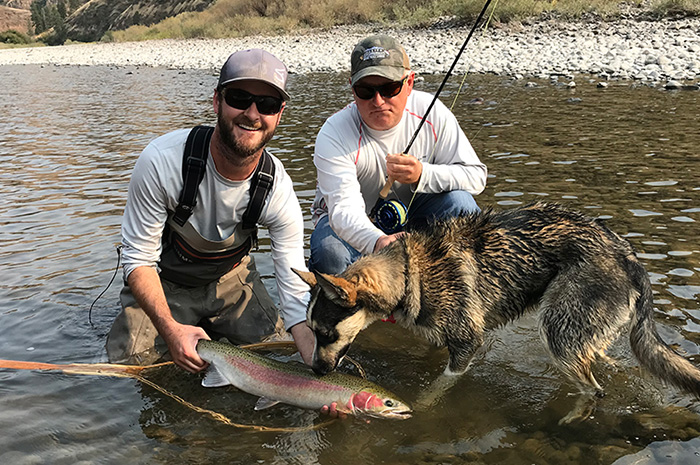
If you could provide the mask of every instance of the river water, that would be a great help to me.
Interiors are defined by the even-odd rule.
[[[231,426],[190,408],[137,379],[0,369],[0,463],[197,464],[201,463],[396,464],[478,463],[483,464],[696,464],[700,459],[700,402],[641,373],[624,337],[612,349],[617,365],[598,364],[595,373],[608,393],[592,417],[580,424],[562,427],[557,423],[576,403],[575,387],[553,368],[539,340],[533,316],[490,334],[486,350],[438,405],[403,422],[344,420],[309,431],[301,428],[323,422],[319,414],[284,405],[254,413],[255,398],[231,388],[203,389],[199,377],[169,366],[148,372],[144,377],[195,405],[221,413],[236,423],[296,428],[287,432],[253,432]],[[93,67],[0,66],[4,110],[0,120],[0,358],[51,363],[105,363],[104,338],[117,311],[121,274],[89,312],[92,303],[109,283],[117,263],[116,248],[129,177],[138,153],[152,138],[171,130],[215,121],[210,98],[217,76],[205,71]],[[575,89],[537,80],[535,88],[497,76],[468,76],[453,110],[490,172],[487,189],[476,199],[482,207],[508,208],[537,200],[555,201],[607,220],[609,226],[632,241],[653,282],[657,325],[662,338],[700,365],[700,175],[700,92],[666,91],[624,81],[601,89],[580,75]],[[315,178],[312,157],[314,136],[326,118],[348,102],[349,90],[344,75],[291,76],[291,102],[271,147],[288,169],[305,212],[308,239]],[[411,402],[442,371],[447,353],[392,325],[377,323],[361,334],[349,354],[363,366],[369,377]],[[269,290],[276,295],[265,233],[256,258]],[[441,97],[450,105],[461,78],[453,77]],[[442,76],[427,76],[417,87],[434,92]]]

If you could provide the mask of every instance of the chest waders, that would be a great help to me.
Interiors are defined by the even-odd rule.
[[[188,221],[194,210],[199,186],[205,175],[210,142],[214,128],[207,126],[197,126],[189,133],[184,150],[182,167],[183,185],[178,204],[174,212],[170,212],[163,235],[163,250],[159,261],[160,274],[162,278],[180,285],[190,287],[204,286],[218,279],[236,267],[257,243],[257,225],[265,200],[272,188],[275,174],[275,167],[271,156],[264,150],[251,179],[249,203],[243,215],[241,223],[237,225],[230,237],[221,241],[211,241],[202,237]]]

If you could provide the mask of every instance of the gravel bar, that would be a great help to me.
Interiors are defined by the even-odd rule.
[[[521,79],[582,74],[597,76],[601,80],[638,80],[652,83],[673,81],[685,86],[696,86],[700,78],[700,18],[652,21],[636,20],[566,22],[554,19],[493,26],[475,34],[455,69],[455,73],[490,73]],[[349,72],[349,55],[355,43],[369,34],[386,33],[397,37],[407,50],[415,72],[425,74],[446,73],[471,28],[445,26],[420,29],[396,29],[367,26],[351,26],[298,34],[221,39],[157,40],[139,42],[72,44],[60,46],[6,49],[0,50],[0,65],[34,64],[94,66],[98,65],[163,67],[179,69],[209,69],[216,72],[231,52],[254,47],[263,48],[273,53],[286,63],[292,74]]]

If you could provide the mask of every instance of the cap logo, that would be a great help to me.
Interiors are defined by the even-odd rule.
[[[362,59],[363,61],[372,60],[380,60],[386,58],[390,56],[389,52],[384,48],[379,46],[375,46],[366,50],[363,55]]]
[[[282,84],[283,85],[284,85],[286,73],[286,70],[282,68],[278,68],[274,70],[274,78],[277,82]]]

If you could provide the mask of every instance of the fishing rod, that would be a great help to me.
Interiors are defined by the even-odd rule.
[[[172,361],[143,366],[105,363],[81,363],[59,364],[0,359],[0,369],[51,371],[57,371],[65,374],[82,375],[90,375],[110,377],[131,378],[145,384],[196,412],[205,414],[226,425],[248,430],[274,432],[302,432],[322,429],[337,419],[332,418],[317,424],[297,427],[275,427],[259,425],[251,425],[236,423],[220,413],[197,406],[145,377],[145,373],[151,370],[173,365]],[[269,341],[242,345],[238,347],[250,350],[267,349],[297,349],[294,341]],[[366,380],[366,374],[359,362],[349,360],[358,370],[362,378]]]
[[[399,200],[385,201],[394,183],[394,179],[388,177],[384,185],[380,191],[378,198],[370,213],[370,217],[380,229],[389,234],[400,231],[407,221],[407,207]],[[487,0],[476,19],[467,37],[463,43],[434,96],[406,148],[401,154],[407,155],[409,151],[415,141],[429,114],[450,77],[478,26],[481,22],[492,0]]]

